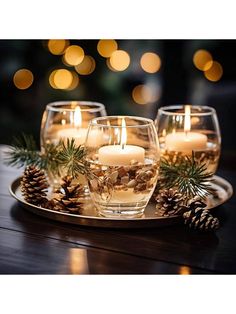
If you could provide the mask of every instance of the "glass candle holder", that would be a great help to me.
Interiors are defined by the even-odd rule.
[[[85,141],[89,122],[94,118],[104,116],[106,115],[106,111],[104,105],[100,103],[85,101],[59,101],[57,102],[49,103],[46,107],[42,118],[41,127],[41,134],[40,138],[41,142],[41,149],[44,153],[47,145],[48,144],[57,144],[61,140],[68,141],[66,140],[74,138],[76,145],[83,145]],[[61,178],[57,176],[53,175],[49,173],[48,176],[51,184],[55,189],[59,186],[61,182]],[[86,190],[86,180],[84,176],[80,175],[79,178],[79,182],[85,186],[85,192]],[[96,140],[94,137],[87,145],[92,146]]]
[[[87,160],[89,164],[91,173],[91,177],[88,184],[91,197],[100,215],[108,217],[112,217],[116,216],[123,217],[138,217],[142,215],[155,187],[157,181],[160,159],[158,138],[154,124],[152,120],[139,117],[121,116],[111,116],[93,119],[90,123],[85,145],[87,148]],[[94,133],[100,138],[92,148],[89,144],[94,137]]]
[[[168,106],[159,108],[155,123],[157,130],[160,144],[161,156],[165,157],[168,160],[176,161],[179,156],[191,156],[193,150],[196,160],[205,163],[209,172],[216,173],[220,155],[221,142],[221,138],[218,120],[216,112],[213,108],[206,106],[174,105],[176,106]]]

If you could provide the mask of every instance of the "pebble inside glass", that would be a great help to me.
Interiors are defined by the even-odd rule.
[[[221,139],[219,125],[216,113],[213,108],[206,106],[177,105],[175,106],[161,107],[158,111],[157,117],[155,123],[157,129],[160,145],[161,155],[167,159],[175,161],[180,156],[184,155],[191,156],[193,150],[196,159],[206,164],[208,172],[216,173],[220,155]]]
[[[157,181],[159,166],[159,144],[155,128],[152,120],[139,117],[130,117],[117,116],[113,117],[108,117],[93,119],[90,124],[86,143],[88,154],[87,160],[88,160],[92,174],[89,184],[90,195],[99,213],[104,216],[111,217],[117,216],[125,218],[128,217],[137,217],[142,215],[155,187]],[[97,144],[96,148],[89,147],[89,143],[95,130],[103,132],[103,141]]]

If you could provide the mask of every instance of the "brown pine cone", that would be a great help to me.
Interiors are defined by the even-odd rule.
[[[161,190],[157,196],[156,197],[156,201],[157,203],[156,208],[158,209],[158,213],[159,213],[163,216],[179,215],[182,214],[183,206],[183,204],[185,200],[185,196],[184,196],[175,189],[171,188],[167,190]]]
[[[201,208],[198,208],[188,211],[183,214],[183,218],[185,219],[185,224],[187,224],[190,228],[194,229],[198,229],[202,231],[206,231],[215,230],[219,228],[219,222],[218,218],[214,217],[210,214],[209,210]]]
[[[26,167],[21,182],[21,188],[22,194],[24,198],[28,203],[36,205],[44,206],[47,202],[47,189],[49,185],[48,184],[44,171],[40,169],[33,165],[31,165]]]
[[[219,228],[219,222],[218,218],[213,217],[209,211],[209,210],[205,209],[206,205],[201,199],[201,198],[197,196],[188,201],[186,206],[184,206],[185,210],[185,212],[183,215],[185,222],[190,228],[194,229],[198,229],[202,231],[206,231],[215,230]]]
[[[52,204],[54,204],[53,209],[55,210],[73,213],[79,213],[81,208],[82,202],[81,202],[77,199],[82,196],[84,192],[84,187],[79,184],[80,183],[75,183],[72,177],[70,176],[65,176],[62,180],[63,182],[60,189],[56,191],[57,195],[58,196],[53,199]]]

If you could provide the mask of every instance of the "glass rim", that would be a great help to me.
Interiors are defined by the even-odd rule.
[[[180,109],[184,108],[184,107],[189,104],[184,104],[180,105],[176,105],[164,106],[159,108],[158,111],[159,112],[166,115],[173,115],[184,116],[185,114],[185,112],[180,113],[178,112],[173,112],[169,110],[174,109]],[[202,110],[206,110],[206,112],[190,112],[190,116],[206,116],[211,115],[216,113],[216,111],[213,107],[202,105],[204,106],[198,105],[190,105],[192,109],[193,108],[198,108]]]
[[[80,106],[80,111],[83,112],[89,111],[90,112],[98,112],[101,110],[105,110],[105,106],[101,103],[92,101],[88,101],[70,100],[61,101],[57,101],[53,102],[47,104],[46,107],[47,111],[49,109],[52,111],[59,112],[64,111],[68,112],[73,111],[76,109],[68,108],[63,108],[63,105],[69,105],[73,103],[76,105]],[[94,106],[94,108],[81,108],[81,106]]]
[[[89,123],[89,127],[92,126],[96,126],[110,128],[122,128],[124,127],[121,125],[110,125],[97,123],[97,121],[113,119],[120,119],[125,118],[132,119],[140,121],[147,122],[143,124],[128,125],[124,126],[126,128],[131,128],[144,127],[152,125],[154,126],[154,122],[152,119],[136,116],[115,115],[112,116],[106,116],[93,118]]]

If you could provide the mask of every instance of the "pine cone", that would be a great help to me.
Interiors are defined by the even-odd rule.
[[[48,184],[44,171],[40,169],[33,165],[31,165],[26,167],[24,173],[23,177],[21,181],[21,188],[22,194],[24,198],[28,203],[36,205],[45,206],[48,200],[46,199]]]
[[[194,210],[197,208],[205,208],[207,206],[206,203],[203,202],[200,196],[196,196],[192,198],[193,199],[188,200],[187,204],[184,206],[185,210],[185,211]]]
[[[161,190],[159,194],[157,195],[156,200],[157,203],[156,208],[157,208],[159,213],[163,216],[167,216],[176,215],[182,214],[182,206],[185,199],[185,197],[175,189],[169,188],[171,189],[165,190]]]
[[[186,208],[190,209],[184,213],[183,216],[186,225],[187,223],[190,228],[197,229],[204,231],[215,230],[219,228],[219,222],[218,218],[214,218],[210,213],[209,210],[205,209],[206,205],[205,203],[201,201],[199,197],[195,197],[194,199],[188,201]]]
[[[61,186],[61,189],[56,191],[57,195],[57,197],[53,200],[55,205],[53,209],[55,210],[68,212],[73,213],[79,213],[81,206],[82,203],[77,199],[82,196],[84,192],[84,187],[79,184],[80,183],[75,183],[73,182],[73,178],[70,176],[65,176],[62,180],[63,182]]]

